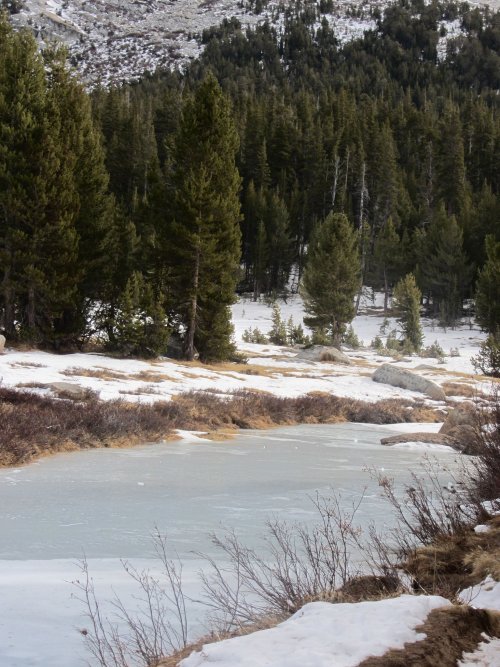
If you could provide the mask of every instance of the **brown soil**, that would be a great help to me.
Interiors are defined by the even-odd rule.
[[[484,641],[483,633],[491,637],[500,637],[500,613],[476,609],[466,606],[453,606],[432,611],[427,618],[426,622],[416,630],[426,634],[426,639],[407,645],[401,650],[393,650],[379,657],[371,657],[361,662],[358,667],[456,667],[463,653],[475,650],[479,643]]]

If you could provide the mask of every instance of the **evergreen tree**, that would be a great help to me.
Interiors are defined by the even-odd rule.
[[[401,254],[401,242],[393,223],[392,218],[389,218],[386,224],[380,231],[376,238],[375,243],[373,262],[374,266],[374,272],[383,286],[384,292],[384,312],[387,313],[388,301],[390,292],[400,275],[402,259]]]
[[[398,321],[403,335],[403,346],[411,351],[420,351],[423,341],[423,334],[420,322],[420,305],[421,293],[418,288],[413,274],[408,274],[398,282],[394,290],[393,299],[393,306],[399,317]]]
[[[486,262],[479,274],[477,282],[476,299],[476,314],[477,320],[481,327],[490,334],[497,338],[497,342],[500,343],[500,242],[496,240],[494,236],[488,236],[485,243],[486,251]]]
[[[157,297],[155,297],[152,288],[139,272],[134,272],[128,281],[118,303],[116,313],[113,319],[113,332],[111,349],[118,351],[126,356],[154,357],[166,352],[169,334],[166,317]]]
[[[315,331],[324,331],[330,338],[333,345],[340,346],[347,324],[351,322],[355,314],[354,298],[360,285],[360,265],[358,236],[345,215],[330,213],[314,232],[309,245],[306,264],[303,275],[302,290],[307,317],[303,321]]]
[[[443,325],[454,325],[460,316],[463,300],[466,290],[470,284],[471,273],[463,247],[463,235],[454,215],[448,216],[442,205],[435,215],[433,220],[426,233],[421,237],[418,266],[418,280],[423,289],[429,294],[432,300],[432,313],[438,317]]]
[[[22,293],[25,298],[26,282],[25,270],[33,263],[33,234],[39,215],[43,214],[45,199],[43,189],[40,197],[36,187],[47,173],[43,159],[44,145],[45,107],[46,82],[44,69],[34,38],[26,31],[14,33],[3,12],[0,16],[0,256],[2,325],[7,336],[14,339],[17,334],[16,323],[25,319],[24,309],[20,303]],[[38,279],[36,269],[31,269],[31,283]]]
[[[213,76],[208,75],[185,106],[176,147],[176,214],[172,242],[175,259],[176,288],[178,293],[178,308],[185,331],[184,346],[186,359],[194,359],[195,347],[203,360],[226,359],[233,351],[229,306],[233,302],[240,254],[240,206],[239,199],[240,179],[235,163],[238,139],[231,113],[230,105]]]

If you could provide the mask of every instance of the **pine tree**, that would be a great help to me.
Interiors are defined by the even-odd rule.
[[[186,102],[176,147],[176,206],[172,242],[175,258],[176,288],[178,292],[178,309],[185,329],[184,344],[186,359],[193,359],[196,347],[202,360],[226,359],[233,351],[229,306],[233,302],[240,254],[240,206],[239,199],[240,179],[235,163],[238,139],[229,104],[214,77],[209,75],[198,88],[194,97]]]
[[[423,341],[423,334],[420,322],[420,305],[421,293],[417,286],[415,278],[412,274],[408,274],[398,282],[394,290],[393,299],[393,305],[399,317],[398,321],[400,325],[403,336],[403,346],[411,351],[420,351]]]
[[[360,265],[358,236],[345,215],[331,213],[315,230],[309,244],[306,266],[304,270],[302,286],[305,308],[308,317],[304,318],[304,322],[314,330],[326,332],[335,346],[339,346],[347,324],[351,322],[355,314],[354,297],[360,285]]]
[[[460,316],[464,295],[470,284],[471,273],[463,247],[463,235],[454,215],[448,216],[442,205],[435,215],[432,222],[427,231],[421,238],[418,265],[418,281],[424,291],[428,293],[432,300],[432,312],[438,317],[443,325],[454,325]]]
[[[497,338],[497,342],[500,343],[500,242],[496,240],[494,236],[488,235],[485,243],[487,260],[478,277],[476,295],[476,313],[477,320],[481,327],[490,334]]]
[[[151,286],[139,272],[134,272],[128,281],[118,303],[117,311],[113,321],[113,335],[111,349],[118,351],[126,356],[154,357],[165,353],[169,335],[165,313],[154,294]]]
[[[77,240],[76,257],[67,261],[66,270],[73,278],[75,284],[73,297],[53,320],[53,345],[78,346],[90,332],[90,313],[94,300],[101,297],[101,286],[107,273],[110,259],[106,238],[113,215],[113,203],[108,194],[108,175],[105,168],[104,157],[100,136],[93,123],[90,100],[84,89],[67,68],[65,50],[45,51],[45,66],[47,73],[47,106],[49,118],[54,119],[61,176],[52,175],[53,190],[50,200],[52,208],[56,205],[58,198],[68,201],[66,213]]]
[[[388,301],[390,292],[400,275],[402,261],[401,252],[401,242],[391,217],[376,237],[373,260],[375,273],[383,285],[384,293],[384,313],[387,313]]]
[[[44,136],[41,130],[45,121],[45,99],[46,85],[44,68],[34,38],[27,32],[14,33],[4,15],[0,13],[0,265],[2,325],[7,337],[12,338],[17,336],[16,322],[23,321],[26,315],[19,301],[26,290],[25,270],[33,263],[32,242],[34,226],[44,206],[44,195],[40,196],[35,187],[40,183],[40,174],[44,173],[42,162]],[[31,272],[34,281],[36,272]]]

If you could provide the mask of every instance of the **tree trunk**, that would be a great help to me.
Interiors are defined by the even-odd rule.
[[[30,332],[30,335],[34,335],[35,331],[35,290],[33,286],[28,287],[28,307],[27,312],[28,328]]]
[[[193,280],[193,293],[190,304],[189,320],[186,338],[185,356],[188,361],[193,361],[195,352],[194,341],[196,326],[196,318],[198,303],[198,290],[199,282],[200,260],[200,248],[198,244],[195,254],[195,260]]]
[[[332,196],[331,209],[333,210],[334,209],[337,191],[338,179],[340,160],[339,156],[336,153],[335,158],[335,165],[334,178],[332,192]]]
[[[7,337],[11,338],[15,337],[14,314],[14,306],[12,297],[11,274],[11,260],[12,254],[10,245],[6,247],[7,259],[2,284],[2,288],[4,303],[4,309],[3,326]]]
[[[388,305],[389,288],[388,284],[386,267],[384,265],[384,315],[387,315]]]

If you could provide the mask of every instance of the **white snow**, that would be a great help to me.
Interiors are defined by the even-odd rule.
[[[227,512],[227,525],[253,523],[282,507],[278,498],[285,497],[284,511],[304,517],[297,495],[318,489],[317,453],[323,446],[331,451],[331,458],[320,474],[342,474],[341,488],[351,494],[361,491],[354,483],[358,465],[369,464],[393,471],[397,460],[404,456],[408,470],[423,445],[408,444],[399,451],[353,440],[351,444],[365,453],[354,465],[343,452],[337,451],[334,439],[318,430],[319,443],[310,442],[303,455],[293,443],[294,436],[266,435],[267,440],[286,438],[285,446],[307,458],[314,481],[303,487],[296,476],[303,476],[305,459],[296,463],[295,471],[284,471],[273,462],[268,471],[285,475],[291,489],[280,488],[286,480],[272,481],[273,494],[253,511],[246,494],[238,504],[232,501],[243,489],[234,487],[208,505],[204,483],[220,489],[220,479],[215,473],[208,476],[204,458],[212,448],[229,462],[246,461],[239,469],[249,470],[249,449],[255,450],[264,462],[276,454],[265,438],[250,447],[244,434],[240,446],[210,443],[201,432],[179,432],[180,444],[116,451],[116,457],[134,466],[134,473],[123,488],[135,507],[128,515],[123,501],[112,515],[98,518],[114,525],[97,533],[88,518],[99,488],[114,494],[121,474],[115,467],[108,477],[101,465],[106,449],[83,453],[86,462],[94,455],[100,462],[98,475],[83,464],[71,484],[84,477],[90,485],[83,514],[70,517],[76,486],[61,509],[59,524],[21,536],[17,523],[40,512],[37,504],[27,500],[26,485],[34,486],[34,471],[43,471],[52,460],[45,460],[27,468],[5,471],[3,487],[23,494],[7,518],[18,539],[30,542],[29,551],[4,557],[0,564],[0,585],[2,604],[0,608],[0,666],[78,667],[82,663],[69,660],[83,640],[73,626],[81,627],[81,615],[69,599],[67,581],[74,579],[75,566],[68,545],[87,530],[93,541],[114,538],[117,545],[138,550],[132,556],[145,557],[141,544],[154,525],[132,526],[139,509],[154,523],[148,494],[164,499],[163,514],[181,522],[186,507],[196,504],[198,521],[201,508],[220,521],[221,512]],[[354,362],[351,366],[295,360],[296,349],[242,343],[243,330],[256,326],[266,334],[271,327],[272,308],[264,303],[242,299],[232,308],[236,344],[248,357],[248,365],[209,366],[166,359],[151,361],[114,358],[99,354],[56,355],[38,351],[19,351],[9,348],[0,359],[0,381],[6,386],[24,387],[47,395],[46,383],[59,381],[74,382],[97,392],[103,400],[115,399],[150,402],[167,399],[188,390],[212,391],[224,397],[239,389],[251,389],[283,396],[299,396],[315,390],[367,401],[391,398],[417,399],[432,408],[440,406],[422,395],[375,383],[370,378],[376,366],[389,360],[366,348],[346,352]],[[239,638],[220,654],[220,667],[260,667],[258,655],[276,651],[274,667],[286,658],[286,667],[320,667],[332,664],[331,651],[337,651],[338,666],[352,664],[351,657],[396,647],[416,636],[415,627],[424,619],[434,598],[405,597],[390,601],[348,606],[316,603],[267,634]],[[488,391],[489,385],[485,378],[473,375],[469,357],[476,354],[483,335],[466,322],[455,330],[444,331],[425,321],[426,345],[438,340],[446,352],[455,347],[461,356],[446,356],[442,365],[438,360],[409,357],[394,363],[417,371],[439,383],[450,381],[467,384],[479,391]],[[164,492],[150,469],[140,467],[142,458],[161,473],[170,463],[162,460],[162,446],[168,449],[175,460],[189,463],[188,456],[197,456],[197,466],[190,465],[186,479],[196,480],[197,490],[193,497],[172,505],[172,490],[176,480]],[[378,332],[383,319],[379,294],[352,323],[356,333],[367,345]],[[500,584],[486,580],[483,587],[461,592],[466,602],[500,609]],[[101,581],[101,569],[111,585],[119,564],[115,558],[101,566],[97,560],[107,554],[82,538],[80,544],[94,550],[90,555],[97,564],[97,580]],[[294,296],[279,304],[285,321],[292,316],[296,325],[302,322],[303,308],[300,297]],[[384,427],[385,432],[438,431],[441,424],[401,424]],[[186,537],[174,532],[174,538],[191,550],[206,524],[198,523]],[[209,647],[206,659],[201,653],[186,660],[183,667],[205,666],[220,648]],[[432,445],[435,454],[452,459],[456,454]],[[238,654],[239,647],[248,645],[250,659]],[[60,498],[60,483],[47,487]],[[323,644],[314,633],[315,627],[322,628]],[[64,530],[62,546],[56,546],[56,537]],[[123,535],[115,530],[117,524],[128,526]],[[236,474],[229,472],[226,479],[235,485]],[[13,540],[5,539],[5,549],[13,549]],[[294,636],[303,638],[299,646],[292,642]],[[53,518],[45,512],[39,523]],[[265,648],[257,648],[262,636]]]
[[[417,596],[403,595],[393,599],[353,604],[332,604],[324,602],[314,602],[306,605],[289,619],[274,628],[204,646],[202,650],[181,661],[180,667],[206,667],[213,665],[219,667],[323,667],[353,667],[369,656],[380,656],[392,648],[402,648],[405,643],[425,639],[425,634],[416,632],[415,628],[423,624],[431,610],[450,605],[449,600],[436,596]]]
[[[458,596],[461,601],[476,608],[483,609],[490,609],[500,611],[500,582],[495,581],[489,574],[481,583],[468,588],[461,591]]]
[[[379,355],[367,346],[356,350],[345,350],[353,362],[351,366],[295,359],[298,349],[277,346],[243,343],[242,338],[245,329],[258,327],[266,335],[271,328],[272,308],[267,303],[241,299],[232,307],[236,346],[248,357],[248,365],[207,366],[165,359],[150,361],[115,358],[93,353],[87,354],[53,355],[45,352],[8,350],[0,359],[0,381],[7,386],[25,387],[41,393],[49,393],[44,384],[59,381],[73,382],[97,392],[102,400],[121,398],[128,401],[151,402],[168,399],[187,390],[210,391],[225,395],[240,389],[263,391],[286,397],[296,397],[311,392],[326,392],[340,396],[372,402],[388,398],[423,399],[430,407],[439,405],[420,394],[373,382],[370,377],[377,366],[388,361],[417,372],[440,384],[446,381],[466,385],[476,392],[488,392],[491,386],[485,378],[473,375],[470,357],[477,353],[483,335],[467,322],[453,330],[443,331],[427,321],[424,328],[427,346],[437,340],[447,354],[453,348],[461,356],[446,356],[441,364],[437,359],[414,356],[396,360]],[[384,313],[379,306],[380,296],[376,294],[373,302],[366,302],[364,311],[353,321],[354,331],[366,346],[379,332]],[[295,295],[279,303],[284,321],[292,317],[296,325],[303,322],[303,305],[299,296]],[[393,320],[387,330],[394,328],[396,324]]]
[[[487,576],[480,584],[468,588],[460,592],[458,597],[463,602],[476,608],[500,611],[500,582],[495,581],[491,576]],[[493,639],[483,634],[485,641],[480,644],[475,651],[463,655],[462,660],[458,663],[458,667],[500,667],[500,638]]]
[[[474,527],[474,532],[477,534],[482,534],[490,532],[491,528],[489,525],[484,524],[480,524]]]
[[[485,641],[480,643],[478,647],[474,652],[466,653],[463,655],[462,660],[458,663],[458,667],[500,667],[500,639],[494,639],[483,634]]]

